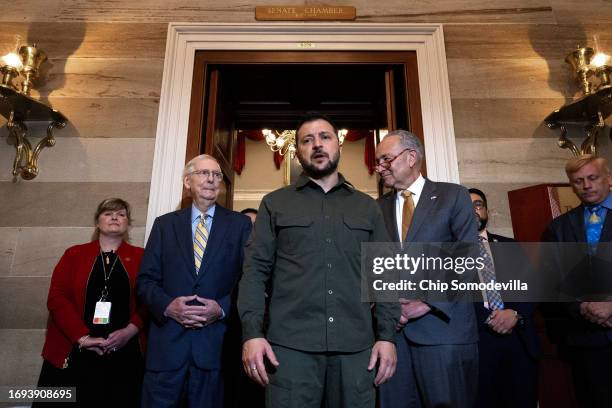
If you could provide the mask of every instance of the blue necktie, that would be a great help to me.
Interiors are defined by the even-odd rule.
[[[603,226],[603,222],[602,217],[600,212],[603,206],[600,205],[586,207],[588,217],[586,225],[586,237],[589,247],[590,252],[593,254],[596,252],[597,246],[599,242]]]

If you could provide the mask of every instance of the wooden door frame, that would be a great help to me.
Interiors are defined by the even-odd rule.
[[[197,50],[282,50],[303,52],[337,50],[372,51],[416,51],[417,57],[423,131],[427,155],[427,173],[430,178],[440,181],[459,182],[459,177],[442,24],[411,24],[395,23],[381,24],[359,23],[259,23],[241,24],[219,23],[169,23],[154,155],[146,228],[146,240],[156,216],[178,209],[182,191],[181,174],[185,162],[195,57]]]
[[[402,66],[405,98],[405,112],[402,113],[410,125],[408,129],[417,135],[424,145],[424,140],[418,80],[418,68],[416,51],[311,51],[307,52],[293,51],[239,51],[197,50],[195,56],[188,132],[185,162],[202,153],[207,153],[219,158],[225,158],[224,154],[216,150],[212,138],[206,137],[213,134],[211,127],[214,122],[209,120],[211,109],[216,103],[206,96],[215,91],[216,82],[208,83],[207,78],[212,66],[273,64],[312,65],[383,65],[388,66],[393,65]],[[385,72],[385,85],[393,90],[393,76]],[[388,118],[388,130],[395,130],[395,115],[392,111],[393,118]],[[387,109],[395,107],[395,100],[391,101],[387,95]],[[427,151],[425,151],[423,174],[427,174]],[[232,163],[221,162],[221,168],[232,169]],[[229,194],[233,194],[233,184],[228,187]],[[233,150],[227,158],[233,162]]]

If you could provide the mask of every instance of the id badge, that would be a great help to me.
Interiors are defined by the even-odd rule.
[[[96,304],[93,320],[93,324],[109,324],[110,318],[111,302],[98,301]]]

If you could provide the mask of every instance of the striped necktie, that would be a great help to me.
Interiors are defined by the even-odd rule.
[[[196,274],[199,272],[201,265],[202,260],[206,247],[209,234],[206,224],[206,219],[210,216],[207,214],[203,214],[199,216],[200,221],[198,223],[195,231],[193,247],[194,247],[194,255]]]
[[[485,237],[479,236],[480,244],[479,246],[480,250],[480,255],[483,259],[484,263],[484,268],[480,271],[483,283],[487,283],[491,282],[495,283],[496,281],[495,269],[488,241]],[[491,290],[485,290],[489,310],[504,309],[504,303],[498,290],[493,289]]]

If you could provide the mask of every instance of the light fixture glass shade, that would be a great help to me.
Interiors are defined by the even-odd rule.
[[[17,54],[13,52],[14,53],[9,53],[3,56],[2,59],[3,65],[5,65],[9,66],[18,70],[21,70],[23,65],[21,59]]]

